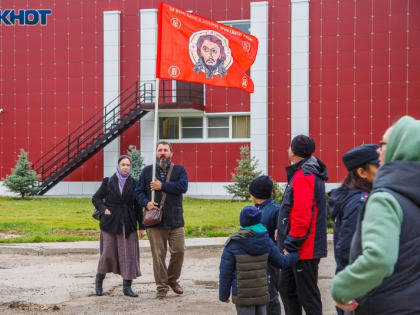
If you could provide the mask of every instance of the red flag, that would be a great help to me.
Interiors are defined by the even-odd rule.
[[[255,60],[258,47],[258,42],[257,38],[233,28],[182,10],[161,2],[159,6],[156,74],[157,78],[187,81],[218,86],[239,88],[252,94],[254,90],[254,85],[251,79],[246,73]]]

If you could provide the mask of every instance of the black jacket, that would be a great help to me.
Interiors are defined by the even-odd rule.
[[[136,182],[132,177],[128,177],[123,188],[122,197],[119,188],[118,179],[115,174],[109,178],[104,178],[102,184],[92,198],[92,202],[96,208],[104,214],[102,214],[100,221],[100,227],[102,231],[117,234],[122,233],[122,227],[124,223],[126,238],[131,233],[137,230],[137,226],[142,229],[144,229],[142,223],[143,215],[136,200],[135,191]],[[103,213],[107,209],[108,208],[112,214],[108,215]],[[110,180],[109,190],[107,193],[107,188],[108,180]]]
[[[336,274],[349,264],[349,255],[351,243],[356,227],[358,216],[369,194],[360,190],[350,189],[344,186],[342,186],[329,192],[329,203],[331,216],[334,221],[334,254],[337,266]]]
[[[162,187],[161,191],[155,191],[155,202],[160,203],[162,196],[162,191],[167,193],[165,204],[163,208],[163,214],[161,223],[152,227],[169,228],[184,227],[183,208],[183,198],[182,194],[186,192],[188,188],[188,179],[186,171],[182,165],[174,164],[172,174],[169,182],[162,182]],[[144,208],[151,199],[150,183],[152,179],[152,164],[144,168],[141,174],[135,190],[137,199],[140,206]],[[157,167],[156,172],[157,178],[161,177],[157,175],[161,168]]]

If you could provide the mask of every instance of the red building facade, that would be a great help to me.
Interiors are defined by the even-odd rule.
[[[234,25],[239,21],[244,24],[250,23],[251,33],[265,24],[267,49],[262,52],[266,67],[265,73],[253,77],[256,84],[263,82],[253,97],[239,90],[205,86],[205,111],[197,114],[204,119],[203,128],[208,128],[209,117],[248,116],[251,120],[251,134],[238,140],[231,137],[232,123],[228,126],[230,135],[224,142],[223,137],[213,141],[208,137],[173,141],[175,150],[174,161],[186,166],[191,183],[207,183],[193,190],[192,195],[221,195],[223,185],[230,181],[241,146],[248,145],[259,150],[256,158],[262,157],[262,170],[281,183],[286,180],[284,168],[288,163],[287,151],[295,124],[307,124],[306,131],[317,143],[316,155],[328,165],[331,183],[341,182],[346,173],[340,157],[349,149],[360,144],[378,142],[386,128],[402,115],[411,115],[420,119],[420,2],[413,0],[326,0],[226,1],[173,0],[169,4],[208,18]],[[104,27],[104,12],[119,11],[119,88],[121,92],[136,81],[142,81],[141,27],[141,10],[156,9],[159,1],[146,0],[72,1],[65,2],[54,0],[30,1],[8,0],[2,0],[0,9],[51,9],[52,13],[47,18],[47,25],[0,25],[0,160],[0,178],[4,178],[15,164],[20,148],[26,149],[31,161],[35,161],[104,106]],[[91,193],[104,176],[104,153],[100,152],[63,180],[63,182],[86,183],[86,188],[80,193]],[[130,144],[142,148],[142,120],[119,137],[119,151],[124,154]],[[264,129],[254,137],[252,132],[262,127],[252,122],[256,106],[265,106],[266,112]],[[268,17],[265,21],[259,21],[252,7],[261,4],[267,9]],[[176,115],[171,111],[160,113],[161,117],[188,117],[197,113],[182,112]],[[307,106],[302,117],[294,114],[302,104]],[[296,47],[307,41],[308,49]],[[265,139],[266,144],[259,146],[258,139]],[[267,97],[258,98],[262,89]],[[304,79],[294,79],[296,73]],[[72,193],[70,188],[63,192]]]

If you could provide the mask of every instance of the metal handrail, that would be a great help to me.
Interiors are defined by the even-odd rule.
[[[50,185],[49,181],[53,178],[58,178],[64,174],[70,168],[74,166],[74,162],[81,161],[90,153],[100,148],[102,142],[107,139],[115,137],[116,133],[122,132],[119,130],[130,124],[130,120],[132,121],[138,113],[141,104],[150,103],[154,103],[154,97],[156,92],[154,82],[144,82],[141,86],[137,80],[127,88],[100,110],[96,112],[83,124],[73,131],[33,164],[32,168],[38,173],[40,173],[44,187]],[[162,81],[162,88],[160,88],[159,99],[162,102],[172,103],[174,92],[171,81]],[[182,89],[178,88],[176,91],[186,98],[187,91],[189,102],[197,102],[202,104],[203,100],[203,95],[192,95],[192,86],[190,83],[189,88]],[[166,87],[168,82],[171,84],[169,89]]]
[[[101,113],[106,112],[106,109],[114,103],[120,96],[121,95],[125,93],[134,86],[138,87],[138,81],[136,81],[127,88],[116,97],[105,105],[105,107],[96,112],[86,121],[80,126],[82,127],[88,123],[96,116]],[[43,157],[51,153],[61,144],[69,137],[70,137],[80,130],[80,127],[74,130],[54,147],[49,151],[43,155],[40,159],[33,163],[33,166],[37,164],[41,161]],[[115,107],[120,106],[119,102]]]
[[[115,118],[121,113],[124,113],[129,106],[133,104],[133,101],[131,101],[128,106],[124,107],[122,111],[121,110],[117,112],[114,110],[110,111],[107,115],[102,117],[96,121],[83,132],[84,137],[82,141],[80,141],[80,137],[77,137],[71,140],[70,134],[65,140],[67,141],[65,146],[52,157],[47,161],[43,164],[44,170],[43,168],[44,174],[56,166],[58,162],[62,162],[67,155],[67,160],[70,160],[69,156],[74,150],[73,144],[77,142],[76,148],[77,153],[85,149],[82,145],[100,132],[109,123],[115,122]],[[109,115],[110,113],[113,113],[110,118]]]

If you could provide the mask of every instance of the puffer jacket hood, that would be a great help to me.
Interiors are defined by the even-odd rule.
[[[267,232],[261,233],[255,233],[254,231],[242,229],[232,237],[230,241],[235,241],[241,249],[250,255],[261,255],[267,253],[267,249],[270,245],[270,239]]]
[[[313,156],[309,156],[311,157],[306,158],[295,164],[286,167],[286,172],[288,179],[288,183],[296,172],[297,170],[302,169],[305,175],[311,174],[315,174],[316,175],[320,178],[325,181],[328,180],[328,175],[326,166],[322,161],[317,158]]]
[[[403,161],[420,162],[420,120],[417,120],[409,116],[404,116],[394,125],[386,148],[385,163],[396,161]]]
[[[320,177],[324,181],[328,180],[328,175],[326,166],[322,161],[317,158],[313,156],[311,156],[302,166],[302,168],[305,174],[308,173],[312,173]]]

